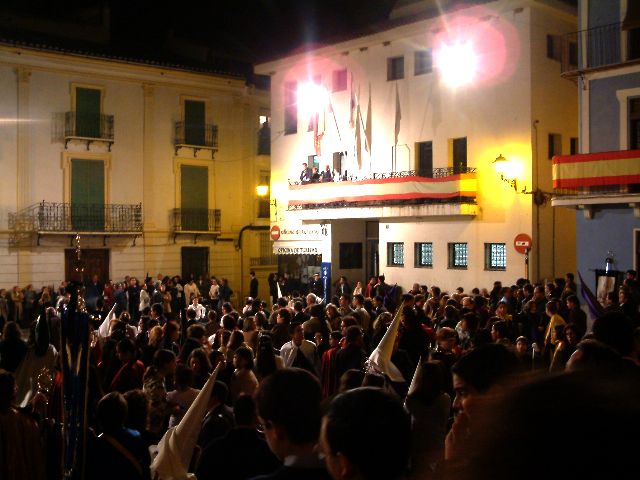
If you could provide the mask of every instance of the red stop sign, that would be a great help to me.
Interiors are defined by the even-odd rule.
[[[279,239],[280,237],[280,227],[276,225],[275,224],[272,228],[271,226],[270,235],[272,240],[275,241]]]
[[[528,234],[522,233],[515,236],[514,245],[515,250],[519,253],[524,254],[528,251],[530,251],[532,246],[532,239]]]

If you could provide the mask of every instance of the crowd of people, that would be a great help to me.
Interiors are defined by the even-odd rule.
[[[152,452],[169,429],[178,425],[216,371],[188,467],[200,479],[293,479],[504,478],[516,476],[603,474],[625,478],[632,474],[633,451],[640,421],[640,312],[640,291],[635,272],[630,270],[617,294],[592,323],[587,321],[572,273],[545,284],[532,284],[521,278],[511,287],[495,282],[492,289],[442,291],[439,287],[416,284],[404,291],[379,276],[351,287],[344,276],[335,285],[336,294],[326,303],[317,277],[311,280],[307,295],[292,290],[266,303],[255,296],[234,308],[226,279],[183,282],[177,277],[128,278],[117,284],[100,285],[95,277],[84,287],[87,308],[93,315],[87,410],[87,478],[151,478]],[[57,359],[60,348],[60,316],[69,298],[65,283],[56,291],[46,288],[31,297],[29,318],[24,298],[14,301],[14,314],[5,315],[0,350],[0,478],[61,478],[62,420],[61,376]],[[25,343],[21,330],[28,318],[30,335]],[[577,449],[581,455],[562,455],[560,449]]]

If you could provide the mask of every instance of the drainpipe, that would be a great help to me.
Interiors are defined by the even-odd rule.
[[[250,224],[242,227],[239,233],[237,241],[235,245],[236,250],[240,252],[240,262],[241,266],[240,281],[240,296],[244,290],[244,268],[243,264],[242,243],[243,236],[245,231],[249,230],[254,231],[266,231],[270,230],[270,226],[266,225],[254,225]]]
[[[534,130],[533,155],[535,185],[533,189],[535,192],[539,187],[539,177],[538,154],[538,128],[539,120],[534,120],[532,125]],[[534,282],[539,281],[540,273],[540,215],[539,211],[541,207],[534,201],[536,216],[536,238],[534,239],[536,251],[536,275],[538,278],[534,279]]]

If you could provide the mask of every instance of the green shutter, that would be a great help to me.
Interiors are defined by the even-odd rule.
[[[185,143],[189,145],[204,146],[205,144],[205,103],[201,101],[191,101],[187,100],[184,105],[185,113]]]
[[[183,230],[194,231],[208,231],[208,167],[202,167],[183,165],[181,168],[181,204],[182,226]]]
[[[93,138],[100,138],[100,124],[101,102],[101,91],[97,89],[83,88],[76,88],[76,135],[80,137]]]
[[[102,231],[104,228],[104,162],[91,160],[72,159],[71,164],[72,168],[71,173],[71,217],[73,229],[80,231]]]

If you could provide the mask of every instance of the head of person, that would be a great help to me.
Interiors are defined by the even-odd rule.
[[[342,374],[339,380],[338,392],[342,393],[362,386],[365,374],[362,370],[358,369],[349,369]]]
[[[97,411],[97,418],[101,428],[104,433],[111,434],[117,432],[123,428],[127,417],[128,408],[127,403],[123,395],[118,392],[111,392],[106,395],[98,402]]]
[[[302,325],[300,322],[294,322],[289,325],[288,329],[291,339],[294,344],[299,346],[303,342],[304,338],[304,333]]]
[[[303,448],[313,449],[318,440],[321,421],[321,411],[320,404],[322,397],[321,387],[317,379],[307,371],[295,368],[284,368],[276,371],[264,379],[256,391],[255,398],[259,420],[264,429],[265,438],[272,452],[281,460],[287,456]]]
[[[340,331],[336,330],[331,332],[329,338],[329,345],[331,348],[335,348],[339,346],[342,338],[342,335]]]
[[[195,348],[189,355],[187,364],[191,370],[195,373],[199,374],[208,373],[212,371],[212,366],[209,357],[206,352],[203,348]]]
[[[592,329],[595,339],[609,346],[618,352],[620,356],[628,356],[633,347],[633,326],[628,317],[621,312],[609,312],[594,320]]]
[[[153,357],[153,366],[162,374],[166,376],[173,375],[175,372],[177,364],[176,355],[171,350],[161,349],[156,351]]]
[[[519,355],[523,355],[527,353],[528,347],[528,341],[526,337],[524,336],[519,336],[516,340],[516,351]]]
[[[250,349],[246,347],[239,347],[234,353],[233,359],[234,367],[237,369],[254,370],[254,362],[253,355]]]
[[[136,350],[135,345],[132,340],[126,338],[119,341],[116,348],[117,356],[122,363],[128,363],[135,360]]]
[[[13,374],[5,370],[0,369],[0,413],[7,412],[11,407],[15,400],[16,392],[16,387],[15,378]]]
[[[451,370],[453,374],[453,385],[455,393],[453,408],[456,415],[463,413],[471,418],[474,411],[474,406],[478,398],[486,394],[493,387],[502,384],[508,380],[516,365],[516,358],[514,353],[501,344],[489,344],[473,349],[463,356],[454,364]]]
[[[248,395],[240,395],[235,402],[233,408],[234,417],[237,427],[246,428],[255,428],[257,424],[256,404],[252,396]]]
[[[217,380],[214,384],[212,389],[211,396],[209,403],[209,408],[213,408],[219,405],[224,404],[227,400],[229,390],[227,386],[224,382]]]
[[[389,479],[401,477],[405,472],[409,458],[411,431],[410,418],[400,402],[394,397],[380,388],[360,387],[339,395],[333,400],[323,420],[320,444],[325,457],[326,466],[332,478],[336,480],[349,479]]]
[[[277,322],[278,324],[289,325],[291,322],[291,312],[286,308],[282,308],[278,311],[277,318]]]
[[[142,432],[146,430],[147,426],[147,420],[149,408],[149,400],[146,394],[140,389],[126,391],[123,395],[127,404],[127,417],[125,421],[125,427],[133,429]]]
[[[498,341],[507,337],[508,333],[508,328],[507,323],[503,320],[498,320],[492,324],[491,330],[491,334],[493,341]]]

